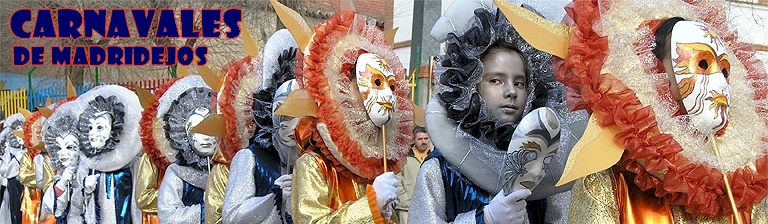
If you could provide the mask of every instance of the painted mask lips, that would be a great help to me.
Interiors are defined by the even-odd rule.
[[[210,143],[206,143],[199,145],[204,148],[208,148],[212,146],[212,144]]]
[[[519,183],[521,184],[519,185],[521,185],[527,188],[532,190],[535,185],[535,183],[531,181],[523,181]]]

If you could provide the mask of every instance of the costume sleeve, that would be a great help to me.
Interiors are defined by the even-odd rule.
[[[276,208],[275,194],[271,193],[261,197],[256,196],[255,171],[256,166],[254,157],[250,150],[246,149],[238,152],[232,160],[230,177],[227,185],[222,214],[222,219],[229,223],[280,223],[280,217]],[[296,222],[300,224],[305,222]]]
[[[157,182],[159,170],[152,162],[146,154],[143,154],[140,159],[134,185],[134,189],[136,201],[136,206],[144,212],[151,213],[157,213],[158,205],[158,189]]]
[[[55,206],[51,206],[53,213],[56,217],[60,217],[66,210],[67,206],[70,202],[70,198],[73,192],[72,193],[73,188],[68,186],[65,184],[60,188],[54,185],[50,188],[50,192],[46,192],[46,198],[48,197],[48,193],[52,193],[51,195],[53,200],[55,200]]]
[[[69,190],[72,190],[72,193],[70,197],[70,208],[67,219],[68,223],[85,223],[81,215],[87,216],[85,213],[85,208],[89,205],[96,203],[94,197],[88,196],[86,197],[84,193],[83,185],[85,178],[88,174],[87,168],[85,163],[81,162],[78,166],[77,174],[75,180],[70,184],[74,186]],[[89,216],[85,218],[93,218]]]
[[[408,221],[410,223],[447,223],[446,206],[446,193],[443,184],[442,175],[438,159],[430,159],[422,164],[417,180],[410,206]],[[458,215],[452,223],[476,223],[476,217],[477,211],[469,211]]]
[[[569,218],[569,223],[618,223],[619,220],[618,207],[615,194],[616,191],[611,169],[607,169],[597,173],[586,176],[577,180],[573,187]]]
[[[373,188],[369,185],[366,190],[367,194],[354,201],[347,202],[335,210],[330,207],[330,201],[335,200],[329,197],[331,191],[349,191],[355,189],[330,189],[318,164],[317,157],[310,153],[301,156],[295,163],[293,175],[291,201],[292,206],[291,211],[292,219],[296,223],[383,223],[384,221],[380,213]]]
[[[229,175],[229,169],[225,164],[217,163],[212,168],[206,184],[205,203],[205,221],[209,224],[222,224],[222,208],[225,197],[225,189]]]
[[[54,202],[55,198],[54,191],[53,187],[51,187],[46,189],[43,195],[43,199],[41,205],[41,218],[45,218],[47,214],[53,214],[54,212]]]
[[[42,190],[46,190],[51,185],[53,181],[53,177],[54,173],[50,165],[49,157],[43,154],[39,154],[34,158],[37,187]]]
[[[161,185],[159,189],[158,196],[159,196],[157,204],[158,208],[158,215],[160,223],[198,223],[201,219],[202,210],[201,205],[198,204],[190,206],[185,206],[182,201],[182,199],[184,184],[183,180],[177,176],[171,168],[173,164],[167,168]]]
[[[35,165],[29,155],[25,153],[21,157],[19,163],[19,172],[18,176],[21,184],[27,187],[33,188],[37,188],[37,185],[35,173]]]

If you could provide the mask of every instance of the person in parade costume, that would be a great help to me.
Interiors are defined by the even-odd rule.
[[[18,136],[24,134],[21,134],[25,118],[21,113],[10,115],[5,121],[5,126],[2,132],[0,132],[0,147],[2,147],[2,156],[0,159],[0,177],[2,177],[2,185],[4,188],[2,198],[2,203],[0,206],[0,220],[10,220],[10,223],[16,224],[20,224],[22,219],[21,206],[21,199],[23,190],[23,186],[20,182],[18,177],[20,164],[19,159],[23,157],[27,151],[23,144],[23,139]]]
[[[271,36],[265,45],[263,51],[263,58],[262,81],[261,86],[253,98],[253,114],[258,128],[250,141],[250,145],[236,154],[232,161],[231,177],[227,184],[222,216],[226,223],[293,223],[288,213],[291,185],[291,173],[293,164],[297,157],[298,153],[293,135],[294,129],[298,120],[280,116],[273,116],[274,111],[280,106],[291,91],[298,88],[295,78],[295,71],[298,64],[297,55],[298,46],[288,30],[282,29]]]
[[[211,108],[215,103],[212,90],[200,76],[192,75],[183,78],[177,81],[158,99],[159,103],[156,118],[164,120],[162,128],[168,146],[160,149],[166,151],[165,155],[175,158],[175,162],[168,166],[158,191],[158,216],[161,223],[204,223],[204,195],[206,183],[211,164],[211,158],[218,146],[219,141],[216,137],[192,132],[192,130],[207,117],[216,112]]]
[[[175,157],[171,156],[165,156],[165,152],[170,153],[174,152],[170,150],[163,151],[159,148],[167,149],[170,145],[164,135],[164,121],[161,117],[157,119],[158,109],[160,103],[155,96],[163,96],[179,78],[170,80],[157,88],[154,95],[141,89],[137,89],[137,94],[143,108],[139,132],[144,152],[141,156],[137,170],[138,175],[134,180],[134,192],[137,208],[142,210],[141,223],[146,224],[160,224],[157,214],[158,194],[158,190],[168,166],[175,161]]]
[[[385,33],[378,29],[370,18],[351,11],[343,10],[317,26],[313,33],[297,13],[276,1],[272,1],[280,18],[295,38],[300,49],[304,51],[304,68],[297,80],[301,88],[291,92],[285,102],[275,114],[301,118],[296,128],[294,136],[302,153],[294,165],[291,200],[291,215],[295,223],[386,223],[394,210],[389,205],[397,196],[397,181],[394,174],[402,169],[409,146],[413,124],[413,105],[407,97],[408,90],[402,66],[385,37]]]
[[[46,160],[47,156],[44,155],[45,148],[42,142],[42,127],[46,120],[51,114],[54,105],[51,105],[49,100],[47,107],[39,107],[37,111],[30,113],[29,111],[22,109],[22,113],[25,117],[26,121],[23,127],[23,136],[24,144],[28,152],[21,157],[19,171],[19,181],[24,186],[21,203],[22,223],[38,223],[43,216],[40,209],[44,187],[49,186],[52,180],[52,171]]]
[[[754,56],[754,51],[747,45],[738,41],[738,36],[727,28],[723,1],[575,1],[567,10],[573,26],[524,20],[515,21],[516,26],[538,27],[540,32],[527,34],[526,39],[538,39],[536,46],[562,58],[557,70],[557,78],[575,91],[569,101],[573,108],[586,108],[592,115],[587,132],[595,133],[583,149],[574,148],[567,163],[572,168],[564,174],[561,182],[578,179],[574,186],[569,221],[573,223],[766,223],[765,205],[761,204],[767,193],[765,174],[768,170],[765,155],[768,118],[765,110],[767,85],[764,67]],[[521,11],[510,6],[509,14]],[[605,147],[588,147],[598,143]],[[728,112],[738,107],[738,113]]]
[[[234,155],[240,150],[249,145],[249,140],[257,130],[254,118],[255,112],[253,99],[254,95],[261,85],[261,80],[260,71],[262,67],[257,44],[251,35],[246,26],[241,26],[241,36],[246,56],[239,60],[232,60],[221,69],[222,75],[216,75],[212,70],[205,66],[198,66],[197,69],[206,81],[217,93],[217,107],[221,116],[209,116],[203,122],[214,126],[217,128],[206,131],[208,134],[221,137],[223,141],[220,145],[219,149],[213,156],[213,162],[206,185],[205,204],[206,223],[222,223],[222,208],[224,203],[226,186],[229,176],[230,164]]]
[[[78,100],[87,104],[78,119],[78,123],[80,150],[82,154],[77,176],[80,185],[73,195],[70,205],[70,212],[82,215],[85,223],[115,224],[141,223],[141,211],[136,206],[133,190],[133,180],[135,176],[139,158],[142,149],[138,131],[142,108],[136,94],[126,88],[115,85],[103,85],[95,88],[81,95]]]
[[[85,107],[81,101],[73,100],[67,100],[55,108],[53,113],[45,122],[42,127],[43,133],[43,142],[50,155],[50,165],[52,169],[56,171],[52,184],[46,188],[43,195],[42,208],[43,214],[52,214],[53,222],[58,224],[73,223],[84,223],[80,214],[71,210],[72,195],[80,193],[75,191],[81,183],[76,178],[80,152],[79,149],[79,131],[77,127],[78,117]],[[45,223],[50,223],[47,218]]]
[[[446,41],[446,51],[441,57],[441,64],[447,71],[438,76],[437,85],[441,91],[429,103],[426,114],[427,128],[436,149],[421,167],[409,212],[425,215],[409,217],[409,223],[522,223],[527,222],[542,223],[546,220],[557,220],[561,217],[547,217],[548,210],[567,211],[567,206],[549,206],[549,201],[540,200],[562,191],[567,191],[570,187],[554,188],[554,180],[559,177],[567,153],[581,134],[586,116],[583,112],[569,112],[564,100],[565,88],[556,81],[551,69],[551,56],[533,48],[516,31],[492,1],[466,1],[453,3],[432,30],[430,35],[438,41]],[[517,148],[540,149],[540,151],[522,150]],[[526,142],[537,142],[538,146],[533,147]],[[510,183],[523,182],[522,187]],[[550,133],[537,136],[529,133]],[[472,11],[466,10],[467,6],[475,7]],[[539,192],[532,196],[530,189]]]
[[[25,117],[25,121],[21,131],[19,136],[23,141],[24,147],[28,150],[19,158],[19,169],[18,180],[23,186],[21,197],[21,223],[37,223],[39,219],[40,211],[41,192],[37,187],[35,172],[35,165],[32,158],[41,152],[33,147],[37,145],[32,144],[33,141],[38,142],[40,137],[40,128],[46,118],[42,116],[39,110],[32,112],[20,108],[20,113]]]

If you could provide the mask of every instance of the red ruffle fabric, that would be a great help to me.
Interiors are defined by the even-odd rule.
[[[225,119],[226,125],[226,134],[224,140],[224,144],[221,145],[221,151],[226,161],[231,161],[237,151],[243,148],[242,145],[243,141],[248,141],[248,139],[243,140],[237,128],[239,123],[244,123],[245,127],[250,127],[255,128],[256,124],[254,119],[249,119],[243,120],[239,119],[235,110],[234,106],[236,98],[235,94],[239,88],[243,88],[240,84],[240,80],[247,75],[262,75],[252,73],[254,70],[251,65],[253,58],[248,55],[240,60],[232,60],[221,69],[226,74],[222,86],[222,93],[218,99],[219,111]],[[253,129],[247,136],[252,136]],[[262,64],[260,62],[256,64]],[[251,113],[249,110],[247,113]]]
[[[159,176],[162,177],[166,169],[170,165],[170,161],[164,156],[162,151],[158,147],[153,134],[154,130],[154,122],[159,104],[159,100],[154,100],[148,107],[143,110],[141,119],[140,120],[140,137],[144,151],[152,162],[159,170]],[[158,99],[177,81],[182,78],[176,78],[168,81],[157,88],[154,94]]]
[[[365,24],[364,18],[351,11],[339,11],[337,14],[315,28],[314,43],[311,47],[311,52],[305,59],[305,70],[301,73],[306,80],[303,86],[319,104],[317,114],[318,120],[326,124],[333,140],[343,157],[350,165],[359,170],[360,177],[371,180],[384,172],[383,159],[363,156],[360,143],[350,137],[349,131],[345,124],[341,106],[327,93],[331,90],[330,86],[336,83],[329,83],[324,71],[326,67],[325,62],[328,57],[338,57],[342,55],[331,55],[332,48],[340,39],[349,34],[353,24]],[[355,176],[329,152],[327,147],[319,147],[324,155],[331,160],[337,171],[346,176],[350,175]],[[388,159],[389,171],[396,172],[400,171],[406,155],[402,155],[402,160]],[[344,63],[338,73],[348,77],[354,77],[349,71],[355,67],[354,63]],[[366,51],[359,49],[348,49],[342,57],[347,58],[355,58]],[[395,94],[399,98],[407,98],[407,85],[398,85]],[[375,38],[365,37],[375,45],[388,45],[383,38]],[[399,124],[397,132],[406,133],[411,129]],[[398,108],[407,110],[409,104],[398,101]],[[396,144],[407,144],[407,140],[398,138]],[[363,25],[357,25],[357,29],[363,29]]]
[[[41,152],[38,150],[34,149],[35,143],[33,143],[33,139],[40,143],[42,138],[42,134],[41,130],[43,125],[41,119],[43,117],[39,111],[31,114],[29,118],[27,118],[22,127],[23,132],[24,136],[23,141],[24,145],[27,149],[27,153],[33,158]]]
[[[724,185],[723,173],[716,169],[705,165],[691,162],[680,153],[683,149],[671,135],[660,133],[654,112],[650,106],[643,105],[632,90],[610,74],[601,74],[601,69],[608,54],[608,41],[606,37],[600,36],[593,30],[593,26],[601,19],[601,9],[608,10],[610,6],[610,1],[575,1],[571,7],[566,8],[567,13],[573,20],[576,26],[571,33],[569,54],[559,66],[556,76],[558,80],[572,89],[568,94],[571,109],[585,109],[597,117],[600,125],[604,127],[615,125],[621,130],[614,138],[621,145],[625,147],[625,152],[617,166],[625,171],[636,173],[634,183],[643,190],[653,190],[655,195],[671,204],[684,206],[687,213],[712,217],[728,215],[732,213]],[[761,202],[768,192],[768,156],[763,156],[755,161],[757,170],[741,168],[728,175],[738,209],[744,209]],[[744,44],[736,43],[737,38],[735,34],[728,32],[723,23],[714,22],[718,15],[701,15],[707,23],[724,33],[724,40],[734,46],[738,46],[734,50],[738,59],[744,63],[749,74],[747,79],[755,90],[755,100],[765,102],[768,92],[765,72],[760,63],[754,57],[754,52]],[[765,104],[755,109],[764,124],[768,125]],[[768,145],[768,137],[764,137],[762,142],[753,144],[765,152]],[[712,18],[709,22],[706,18]]]

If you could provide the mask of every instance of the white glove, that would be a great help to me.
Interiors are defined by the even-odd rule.
[[[376,194],[378,204],[381,208],[380,210],[384,218],[388,219],[392,215],[392,211],[388,211],[387,207],[390,202],[394,201],[397,196],[397,186],[398,182],[393,172],[386,172],[376,177],[374,181],[372,186]]]
[[[100,174],[93,174],[95,175],[90,175],[85,178],[84,188],[87,194],[91,194],[95,189],[96,185],[97,185]]]
[[[274,181],[274,184],[280,186],[282,191],[282,197],[287,198],[291,197],[291,192],[292,174],[287,174],[289,175],[283,175],[278,178]]]
[[[503,192],[503,190],[498,193],[484,209],[485,220],[493,224],[521,224],[527,219],[526,202],[524,199],[531,195],[531,191],[527,189],[522,189],[513,192],[505,197]]]
[[[453,32],[460,36],[476,22],[475,17],[474,10],[478,8],[484,8],[492,12],[497,8],[492,0],[472,0],[470,1],[456,1],[449,6],[443,15],[438,19],[430,32],[430,36],[439,42],[444,42],[447,38],[449,33]]]
[[[68,167],[63,170],[61,175],[59,181],[56,182],[56,185],[61,189],[62,189],[66,188],[67,184],[68,184],[74,179],[75,175],[75,168],[73,167]]]

